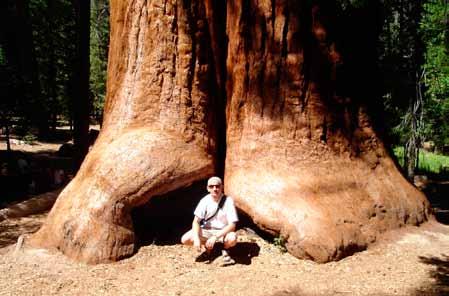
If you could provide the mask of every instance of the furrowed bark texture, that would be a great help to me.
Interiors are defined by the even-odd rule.
[[[216,149],[216,127],[212,110],[216,107],[217,73],[211,48],[212,41],[204,2],[198,1],[146,1],[142,0],[126,1],[112,0],[111,5],[111,35],[108,77],[108,85],[104,124],[100,136],[74,179],[61,194],[42,228],[31,239],[32,244],[49,248],[55,248],[72,258],[90,263],[114,261],[133,254],[135,247],[135,237],[130,213],[131,209],[148,201],[151,196],[163,194],[209,176],[214,172],[214,156]]]
[[[332,34],[332,13],[336,11],[319,4],[308,5],[306,1],[227,1],[227,32],[229,39],[227,63],[227,149],[225,179],[225,192],[236,199],[237,205],[265,230],[285,238],[288,251],[299,258],[307,258],[320,262],[335,260],[364,248],[385,231],[408,224],[417,225],[426,220],[429,214],[429,206],[424,196],[403,178],[390,158],[375,132],[363,106],[371,95],[369,89],[364,90],[358,102],[351,97],[338,95],[335,91],[339,80],[337,69],[346,63],[338,49],[338,36]],[[353,89],[361,88],[354,82]]]

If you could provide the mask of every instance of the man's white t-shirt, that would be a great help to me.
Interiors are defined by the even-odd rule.
[[[210,229],[222,229],[226,226],[231,223],[236,223],[238,220],[237,212],[234,203],[233,199],[226,195],[226,199],[222,207],[215,216],[206,222],[203,228]],[[220,202],[216,202],[210,194],[209,194],[201,199],[194,212],[194,215],[201,219],[207,219],[215,213],[219,203]],[[224,196],[221,197],[224,198]]]

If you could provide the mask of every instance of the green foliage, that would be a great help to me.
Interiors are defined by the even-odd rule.
[[[287,252],[286,243],[287,242],[285,238],[284,237],[280,235],[280,236],[274,238],[273,243],[280,251],[280,252],[285,253]]]
[[[45,114],[51,122],[54,127],[57,123],[57,117],[62,115],[66,118],[70,118],[70,99],[69,91],[70,80],[73,70],[73,64],[75,52],[75,43],[76,37],[74,15],[74,9],[70,0],[49,1],[35,0],[30,0],[30,13],[34,45],[34,50],[39,71],[38,75],[41,89],[41,96],[39,99],[40,113]]]
[[[424,4],[424,14],[420,24],[420,28],[422,33],[425,44],[425,60],[424,64],[425,74],[425,78],[424,82],[427,88],[426,94],[428,101],[426,111],[428,138],[434,141],[437,146],[449,145],[449,4],[447,0],[432,0]]]
[[[418,22],[421,16],[421,7],[419,2],[413,1],[402,1],[384,0],[384,17],[382,29],[379,38],[379,65],[383,80],[383,93],[384,105],[387,113],[386,120],[387,130],[391,131],[390,135],[396,144],[404,144],[407,140],[411,131],[409,125],[403,123],[407,120],[406,115],[410,108],[410,104],[416,97],[417,78],[417,73],[420,73],[420,66],[422,62],[422,52],[420,43],[419,28]]]
[[[404,161],[404,166],[408,177],[413,177],[416,166],[417,152],[420,144],[424,137],[424,99],[422,95],[422,76],[423,48],[419,28],[422,11],[422,1],[405,1],[384,0],[384,20],[379,42],[379,64],[383,79],[383,92],[384,104],[387,114],[386,125],[394,144],[405,146],[406,150]]]
[[[0,89],[3,98],[0,102],[0,118],[2,126],[6,122],[16,127],[18,123],[24,134],[33,127],[56,127],[61,120],[66,121],[73,119],[73,102],[76,89],[74,85],[78,74],[74,72],[78,63],[77,51],[78,27],[77,29],[75,2],[68,0],[49,1],[45,0],[30,0],[23,2],[28,5],[19,6],[15,0],[5,0],[0,7],[1,11],[0,16],[8,26],[4,26],[0,31]],[[91,41],[90,48],[91,74],[90,85],[94,116],[101,118],[106,89],[106,72],[109,36],[109,2],[105,0],[91,0]]]
[[[6,63],[6,59],[3,47],[0,46],[0,65],[5,65]]]
[[[24,137],[22,139],[25,143],[30,145],[34,143],[36,140],[37,142],[37,137],[31,133],[29,132],[27,133],[26,133]]]
[[[109,5],[107,0],[92,0],[91,5],[91,18],[90,51],[90,86],[93,104],[93,112],[97,120],[101,120],[106,91],[107,64],[109,35]]]
[[[446,156],[421,150],[419,152],[418,171],[425,173],[439,174],[443,172],[449,168],[449,156]],[[404,162],[404,147],[395,147],[393,150],[395,155],[398,160],[400,165],[403,166]]]
[[[383,29],[380,36],[379,51],[379,64],[383,79],[383,98],[386,111],[385,124],[393,144],[401,146],[408,146],[405,160],[409,163],[407,170],[407,175],[411,172],[417,150],[422,142],[432,140],[439,149],[449,144],[449,27],[448,14],[449,6],[447,0],[438,0],[416,1],[406,0],[400,1],[384,0],[384,14]]]
[[[358,8],[367,5],[368,1],[369,0],[339,0],[338,2],[342,10],[346,10],[350,8]]]

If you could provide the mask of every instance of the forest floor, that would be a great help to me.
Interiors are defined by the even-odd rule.
[[[247,228],[239,230],[239,242],[232,252],[237,264],[225,267],[220,266],[220,256],[210,263],[194,261],[199,254],[192,249],[178,244],[157,245],[153,244],[142,246],[134,256],[116,263],[91,265],[74,262],[61,254],[27,247],[26,242],[22,248],[16,248],[15,240],[20,234],[36,232],[47,214],[39,214],[24,217],[8,218],[0,222],[0,272],[0,295],[251,295],[444,295],[449,295],[449,227],[435,222],[430,222],[418,227],[411,227],[390,232],[385,238],[366,250],[335,262],[320,264],[305,260],[299,260],[266,241]]]
[[[449,226],[432,221],[418,227],[408,227],[390,232],[368,249],[338,261],[325,264],[319,264],[306,260],[299,260],[259,236],[249,228],[239,229],[239,242],[231,253],[236,261],[236,265],[221,267],[219,256],[210,263],[196,262],[197,252],[178,243],[152,244],[141,246],[134,256],[116,263],[91,265],[74,262],[61,254],[27,247],[26,237],[39,229],[48,213],[35,213],[37,209],[42,210],[50,206],[60,191],[53,191],[0,210],[0,295],[247,295],[251,296],[260,295],[278,296],[285,295],[449,295]],[[50,151],[59,148],[37,145],[28,147],[22,144],[23,149]],[[25,235],[25,245],[21,248],[16,248],[16,241],[20,235]]]

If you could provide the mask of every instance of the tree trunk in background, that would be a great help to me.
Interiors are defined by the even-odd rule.
[[[387,154],[367,115],[365,106],[375,106],[369,101],[376,97],[375,84],[367,77],[375,71],[376,23],[369,12],[358,11],[342,22],[336,22],[337,9],[327,2],[293,1],[227,1],[227,8],[222,1],[112,0],[111,5],[111,44],[109,54],[107,97],[102,131],[75,178],[61,194],[42,228],[32,238],[32,244],[58,249],[73,258],[92,263],[116,260],[134,253],[135,235],[129,212],[151,198],[203,179],[222,169],[226,152],[225,182],[226,193],[234,197],[238,206],[262,228],[287,240],[287,248],[294,256],[327,262],[364,248],[384,231],[408,224],[417,225],[427,219],[429,206],[424,196],[403,178]],[[225,97],[227,130],[225,135],[224,101]]]
[[[56,85],[57,87],[56,78],[56,64],[57,64],[55,52],[56,48],[53,42],[55,38],[54,35],[55,25],[53,20],[55,13],[54,0],[47,0],[46,15],[45,15],[48,20],[48,45],[49,49],[50,49],[48,53],[49,57],[47,77],[48,93],[48,99],[47,101],[50,107],[49,112],[51,120],[51,125],[50,123],[52,133],[55,134],[56,130],[57,122],[57,111],[55,107],[57,106],[57,98]]]
[[[10,123],[8,118],[5,118],[2,126],[6,127],[5,128],[5,137],[6,145],[7,149],[6,149],[8,154],[11,153],[10,133]]]
[[[369,84],[375,64],[376,20],[373,16],[375,7],[368,11],[354,11],[347,21],[337,18],[336,8],[328,1],[298,1],[259,1],[247,0],[242,2],[228,1],[227,29],[229,40],[227,67],[228,72],[227,93],[227,152],[225,178],[225,191],[236,199],[236,204],[253,218],[260,227],[285,239],[288,251],[299,258],[307,258],[322,262],[338,259],[355,251],[363,249],[384,231],[408,224],[416,225],[427,219],[429,206],[424,196],[403,178],[388,155],[364,108],[375,93],[375,83]]]
[[[107,96],[101,134],[83,163],[77,175],[61,194],[42,228],[32,237],[32,243],[41,246],[58,249],[72,258],[92,263],[112,261],[133,254],[135,246],[135,236],[130,214],[131,209],[148,201],[150,197],[168,192],[209,176],[214,172],[214,159],[216,148],[215,119],[212,111],[215,107],[219,76],[210,45],[214,43],[206,8],[201,1],[133,1],[112,0],[111,5],[111,40],[109,56]]]
[[[11,36],[11,32],[8,26],[11,21],[11,13],[7,2],[5,1],[0,2],[0,51],[1,49],[0,57],[2,64],[0,67],[0,87],[2,90],[2,101],[0,105],[1,110],[0,111],[0,127],[5,129],[5,139],[7,151],[9,153],[11,152],[10,133],[10,113],[8,109],[13,109],[9,107],[14,105],[14,99],[12,95],[14,93],[12,85],[8,81],[11,77],[11,71],[7,68],[10,63],[8,60],[10,54],[12,54],[14,48]]]
[[[73,0],[76,18],[77,36],[77,52],[73,70],[72,83],[72,89],[74,131],[73,134],[75,150],[75,164],[77,170],[87,154],[89,147],[89,118],[91,106],[89,88],[89,72],[90,68],[89,64],[90,16],[90,1],[80,0]]]
[[[14,2],[14,11],[8,13],[6,9],[2,11],[7,14],[2,16],[8,18],[8,25],[4,28],[6,39],[5,53],[17,69],[20,76],[20,85],[21,97],[19,101],[20,108],[23,108],[24,112],[31,123],[38,127],[40,137],[44,137],[48,135],[48,113],[45,111],[47,107],[42,105],[42,100],[41,87],[39,79],[38,68],[33,42],[33,35],[30,20],[28,0],[18,0]],[[40,113],[35,111],[40,109]]]
[[[408,101],[408,108],[401,123],[404,135],[406,136],[404,154],[404,166],[405,172],[410,182],[413,182],[418,164],[419,152],[419,148],[422,144],[423,122],[424,102],[421,93],[423,89],[423,75],[422,65],[424,65],[424,57],[425,47],[422,41],[420,24],[423,14],[423,8],[424,2],[420,1],[412,1],[408,2],[399,2],[400,12],[399,24],[404,32],[400,38],[407,41],[411,45],[400,54],[407,56],[404,60],[407,66],[403,74],[406,78],[407,83],[404,84],[404,99]]]

